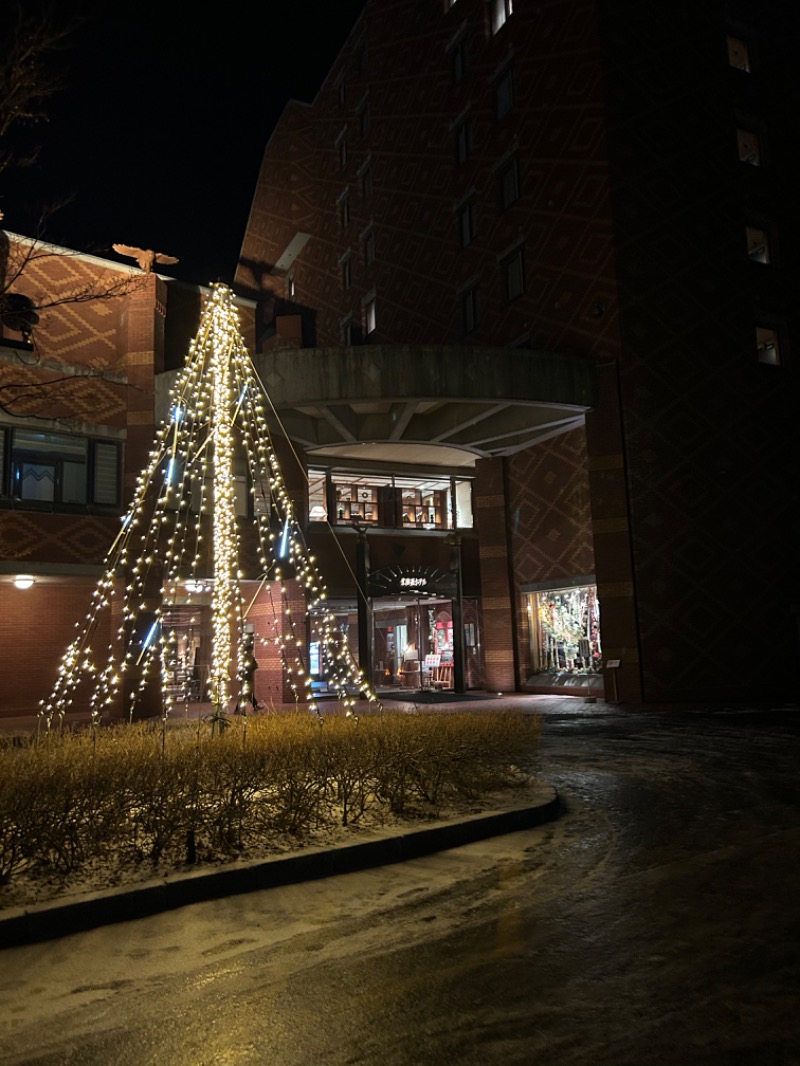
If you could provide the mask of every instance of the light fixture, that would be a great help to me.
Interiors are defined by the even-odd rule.
[[[24,574],[20,574],[15,577],[14,582],[15,587],[21,590],[27,590],[35,584],[35,579],[32,575]]]

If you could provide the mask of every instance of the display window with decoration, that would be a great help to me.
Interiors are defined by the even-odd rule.
[[[528,593],[528,609],[530,620],[532,662],[536,673],[589,675],[600,673],[602,664],[599,608],[596,584],[583,584],[570,587],[546,589]]]

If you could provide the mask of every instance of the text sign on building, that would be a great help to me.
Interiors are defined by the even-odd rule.
[[[397,596],[454,598],[456,594],[456,577],[453,573],[436,568],[427,568],[423,567],[409,568],[394,566],[372,571],[368,578],[368,594],[372,597]]]

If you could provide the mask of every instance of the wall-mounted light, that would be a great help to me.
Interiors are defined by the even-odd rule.
[[[16,588],[23,590],[31,588],[35,583],[35,579],[32,575],[20,574],[15,577],[14,582],[13,582]]]

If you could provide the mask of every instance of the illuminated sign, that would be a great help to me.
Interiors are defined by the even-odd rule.
[[[394,566],[373,571],[368,577],[368,595],[374,598],[393,596],[432,597],[451,599],[456,596],[456,573],[432,567],[403,568],[402,566]]]

